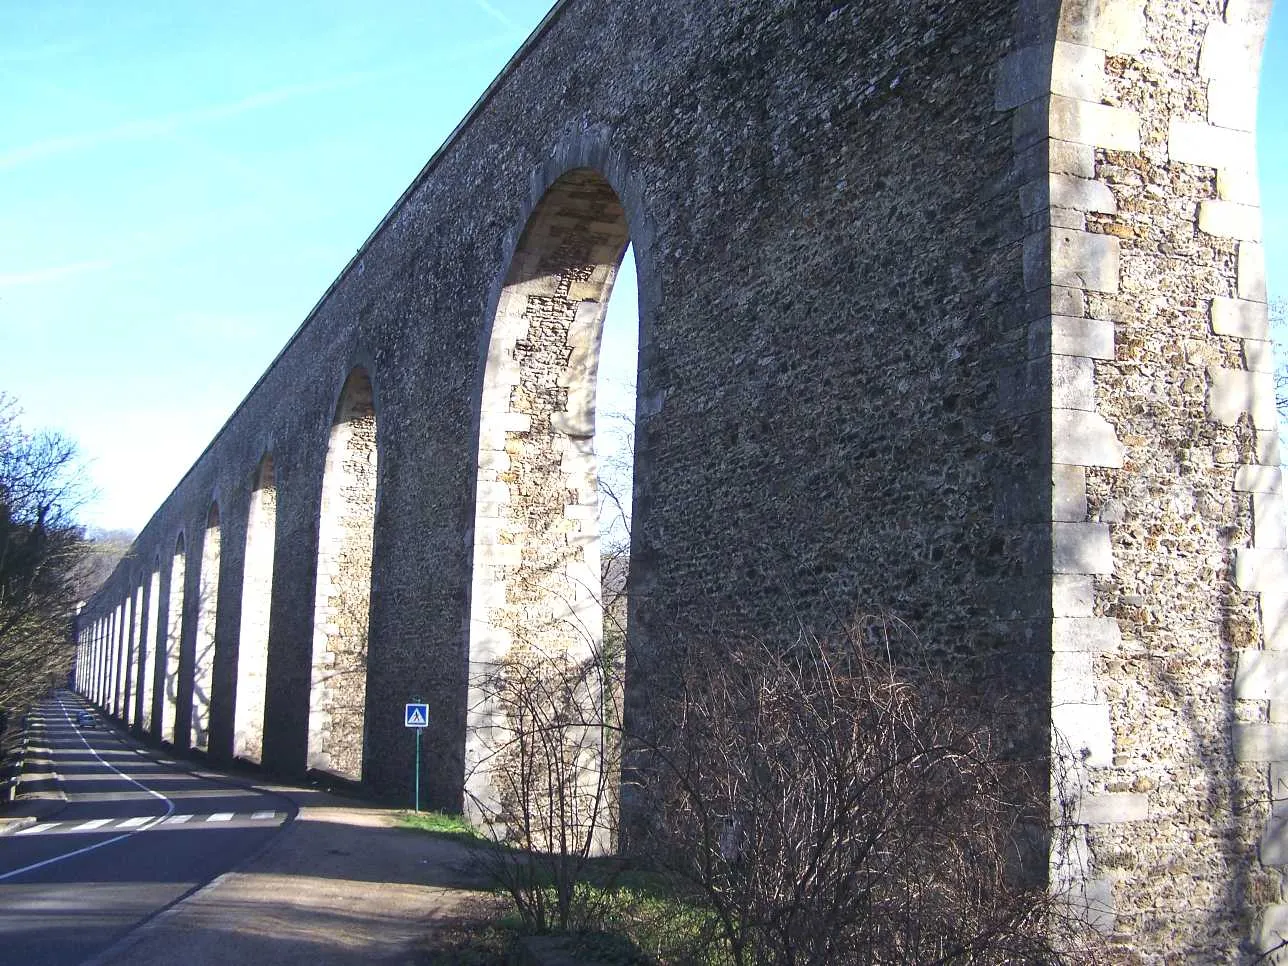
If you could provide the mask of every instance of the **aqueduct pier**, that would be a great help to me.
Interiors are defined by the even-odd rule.
[[[1288,929],[1281,783],[1288,767],[1288,564],[1253,140],[1256,87],[1269,0],[896,0],[868,3],[565,0],[559,3],[389,213],[137,539],[132,551],[82,614],[76,682],[82,691],[146,737],[290,775],[317,768],[398,795],[412,772],[400,708],[415,697],[432,705],[425,741],[432,804],[459,809],[466,780],[469,668],[512,649],[598,626],[594,458],[589,445],[600,322],[623,250],[633,243],[639,276],[640,339],[627,679],[628,711],[647,718],[651,687],[678,651],[742,632],[777,640],[872,609],[901,617],[945,660],[1020,697],[1032,726],[1019,743],[1059,749],[1074,774],[1076,855],[1052,857],[1051,875],[1075,880],[1093,915],[1139,962],[1239,960]]]

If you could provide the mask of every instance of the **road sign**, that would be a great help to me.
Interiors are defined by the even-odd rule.
[[[423,703],[408,703],[405,707],[405,726],[411,728],[422,729],[427,727],[428,721],[428,705]]]

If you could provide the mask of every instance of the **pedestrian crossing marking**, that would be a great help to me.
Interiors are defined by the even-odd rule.
[[[238,823],[249,823],[284,822],[287,813],[271,810],[261,810],[249,813],[224,812],[201,815],[185,813],[168,816],[139,816],[124,818],[107,818],[76,822],[60,821],[39,823],[13,832],[17,836],[87,832],[145,831],[168,825],[227,824],[236,827]]]

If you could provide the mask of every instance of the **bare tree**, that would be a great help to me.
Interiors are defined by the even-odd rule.
[[[21,712],[50,687],[66,678],[74,653],[70,626],[76,603],[76,577],[85,557],[84,535],[72,516],[81,503],[82,483],[75,444],[56,433],[29,434],[19,427],[20,412],[12,399],[0,393],[0,719]]]

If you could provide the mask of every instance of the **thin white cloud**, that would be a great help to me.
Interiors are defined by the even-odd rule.
[[[503,12],[497,8],[487,0],[474,0],[475,5],[481,9],[491,17],[508,28],[512,30],[516,28],[515,22]]]
[[[111,268],[112,262],[106,259],[95,259],[13,273],[0,273],[0,288],[45,284],[50,282],[59,281],[68,277]]]
[[[144,140],[172,134],[180,129],[207,122],[232,118],[254,111],[271,107],[297,98],[352,88],[382,76],[384,72],[367,71],[352,73],[320,81],[293,85],[251,94],[232,102],[189,109],[157,117],[125,122],[103,130],[44,139],[27,145],[0,151],[0,170],[11,169],[27,163],[59,155],[90,149],[104,144],[135,140]]]

